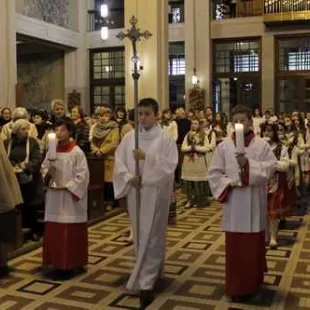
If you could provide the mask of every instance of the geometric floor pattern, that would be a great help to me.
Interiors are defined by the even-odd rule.
[[[224,237],[220,230],[221,205],[215,202],[205,208],[186,210],[184,197],[179,195],[177,225],[169,228],[167,235],[167,246],[165,270],[166,279],[158,288],[157,298],[148,309],[165,310],[254,310],[258,309],[297,310],[310,310],[310,219],[308,215],[290,217],[286,229],[280,232],[280,247],[276,250],[268,250],[267,254],[269,270],[265,277],[265,283],[259,294],[247,304],[232,304],[224,295],[224,270],[225,266]],[[41,261],[42,249],[38,249],[9,262],[13,270],[9,278],[0,281],[0,310],[42,310],[123,309],[136,310],[139,304],[136,297],[127,295],[124,288],[134,262],[133,250],[132,246],[126,247],[123,241],[124,236],[129,232],[129,221],[127,215],[124,213],[106,221],[97,224],[89,228],[89,261],[86,272],[69,281],[62,282],[52,281],[42,277]]]

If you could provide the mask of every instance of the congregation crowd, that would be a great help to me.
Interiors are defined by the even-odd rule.
[[[66,232],[81,243],[74,250],[71,245],[57,246],[61,248],[71,247],[71,256],[57,268],[66,271],[85,266],[87,262],[87,220],[84,213],[77,214],[70,211],[64,216],[54,210],[59,203],[59,208],[70,208],[69,198],[63,196],[63,183],[69,189],[70,199],[85,205],[84,194],[87,190],[89,174],[85,157],[92,156],[104,158],[104,197],[108,210],[120,204],[119,199],[125,195],[113,192],[119,186],[113,184],[116,175],[125,174],[121,171],[122,161],[117,157],[122,148],[118,149],[120,144],[135,127],[133,110],[128,111],[122,107],[113,110],[104,106],[97,107],[93,116],[86,116],[81,106],[74,106],[67,112],[63,100],[53,100],[50,113],[44,110],[27,110],[19,106],[12,111],[8,107],[0,108],[0,133],[6,156],[15,174],[21,194],[21,208],[23,227],[31,230],[27,237],[34,240],[40,240],[37,222],[37,210],[41,208],[45,213],[45,223],[74,223],[78,226],[66,227]],[[147,102],[144,107],[151,107],[156,117],[156,126],[160,128],[174,140],[178,150],[175,159],[178,163],[174,172],[174,183],[169,196],[169,210],[168,223],[172,225],[176,223],[176,190],[181,187],[187,198],[186,208],[206,208],[214,198],[222,202],[226,201],[222,191],[218,196],[214,187],[215,163],[213,158],[222,149],[218,147],[226,140],[234,135],[234,126],[236,120],[231,119],[224,113],[215,113],[211,107],[200,110],[168,109],[158,112],[153,103]],[[267,196],[268,201],[267,214],[267,228],[264,242],[274,250],[278,245],[278,230],[281,225],[285,225],[285,219],[292,214],[293,206],[302,207],[303,199],[310,191],[310,113],[294,112],[275,115],[268,111],[263,114],[257,107],[250,116],[245,110],[239,110],[251,120],[249,132],[245,132],[245,143],[247,147],[247,137],[259,136],[269,145],[277,161],[276,169],[268,179]],[[59,259],[54,256],[60,251],[55,244],[55,237],[63,238],[63,228],[56,225],[46,225],[44,239],[44,264],[57,264]],[[56,164],[49,160],[49,134],[55,132],[60,144],[56,148],[61,157]],[[6,258],[7,253],[0,244],[0,277],[8,273]],[[63,172],[57,175],[58,180],[62,180],[61,185],[51,185],[51,180],[55,175],[55,169]],[[146,160],[143,169],[147,169],[147,162],[143,153],[136,153],[135,158]],[[86,245],[84,254],[75,255],[81,252],[83,240]],[[54,189],[46,192],[46,186]],[[154,171],[152,178],[156,179],[156,171]],[[146,141],[152,137],[142,137]],[[157,167],[155,158],[153,169]],[[247,170],[246,162],[242,167]],[[140,186],[132,182],[133,187]]]

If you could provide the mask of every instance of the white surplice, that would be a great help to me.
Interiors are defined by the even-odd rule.
[[[113,182],[116,199],[127,196],[128,209],[133,230],[133,234],[136,253],[136,262],[130,278],[126,286],[130,290],[140,289],[145,290],[152,289],[156,280],[160,277],[163,270],[165,251],[165,238],[168,221],[169,208],[174,179],[174,174],[178,161],[178,153],[176,144],[170,134],[163,131],[160,126],[156,126],[147,131],[140,129],[139,136],[139,148],[143,149],[146,153],[146,157],[144,161],[140,161],[140,173],[142,180],[139,237],[139,245],[137,245],[136,204],[136,190],[128,184],[129,180],[135,176],[135,162],[132,151],[135,147],[135,135],[134,131],[128,133],[123,139],[116,152],[115,163],[114,178]]]
[[[228,199],[224,204],[222,226],[222,230],[228,232],[251,233],[265,230],[266,224],[267,194],[267,187],[268,181],[277,167],[277,160],[267,142],[255,135],[248,147],[245,148],[246,156],[249,160],[249,186],[245,187],[234,187],[228,197]],[[208,173],[208,179],[213,196],[218,199],[224,191],[230,185],[234,185],[239,179],[239,167],[236,158],[236,148],[232,138],[226,138],[223,142],[218,145],[214,152]]]
[[[69,223],[82,223],[87,222],[87,196],[89,180],[89,171],[86,158],[82,150],[78,146],[74,146],[74,148],[67,152],[57,152],[57,160],[53,163],[48,160],[49,156],[48,152],[42,166],[43,177],[46,174],[51,164],[55,165],[56,169],[54,184],[59,187],[66,187],[67,189],[63,190],[48,188],[46,193],[45,214],[44,222]],[[74,200],[72,194],[78,198]]]

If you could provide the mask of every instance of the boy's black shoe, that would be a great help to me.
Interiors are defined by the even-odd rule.
[[[4,278],[8,276],[9,275],[9,271],[10,271],[8,266],[6,265],[2,266],[0,266],[0,278]]]
[[[154,297],[153,290],[140,290],[140,310],[146,309],[154,300],[155,299]]]

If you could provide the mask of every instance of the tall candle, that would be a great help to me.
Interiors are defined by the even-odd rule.
[[[49,156],[49,160],[56,160],[56,147],[57,143],[56,138],[56,134],[54,133],[49,133],[48,136],[48,148]]]
[[[237,154],[241,154],[245,153],[244,138],[244,126],[242,124],[238,123],[236,124],[235,125],[236,144],[236,152]]]

